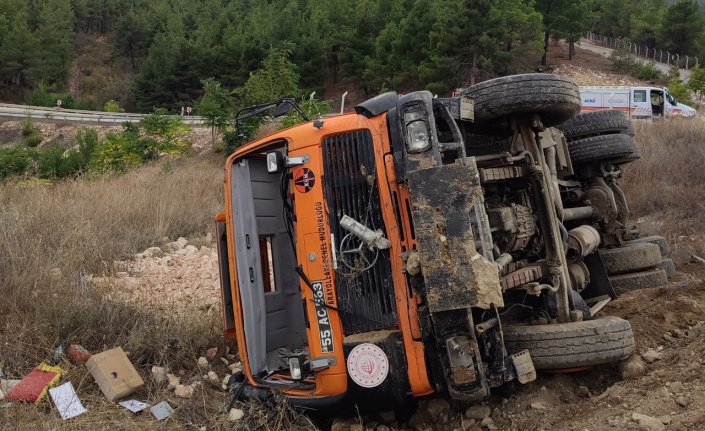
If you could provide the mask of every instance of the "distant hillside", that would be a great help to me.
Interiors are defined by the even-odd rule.
[[[61,99],[66,107],[101,109],[110,101],[111,107],[146,112],[158,107],[176,112],[182,106],[193,106],[203,93],[202,80],[213,77],[227,90],[234,90],[235,105],[244,104],[243,86],[273,50],[284,52],[298,87],[297,98],[316,90],[319,96],[326,89],[349,83],[366,96],[388,89],[425,88],[439,94],[486,78],[520,71],[537,64],[550,39],[559,38],[575,42],[588,29],[699,56],[699,41],[705,32],[705,15],[694,3],[680,2],[670,5],[662,0],[421,0],[271,0],[265,1],[235,0],[47,0],[40,1],[0,0],[0,101],[26,102],[47,106]]]

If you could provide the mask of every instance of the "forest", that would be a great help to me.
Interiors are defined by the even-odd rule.
[[[159,107],[175,113],[182,105],[194,105],[202,96],[207,82],[233,93],[235,106],[264,101],[257,98],[285,95],[275,93],[285,91],[298,98],[315,90],[320,96],[330,84],[345,83],[368,95],[391,89],[425,88],[439,95],[486,78],[522,71],[516,59],[528,57],[534,67],[545,59],[545,50],[550,40],[560,38],[575,43],[586,30],[692,55],[705,53],[705,15],[696,1],[687,0],[481,0],[166,0],[0,0],[0,100],[48,105],[63,97],[65,107],[150,112]],[[289,73],[292,85],[267,90],[266,85],[279,85],[262,67],[266,58],[278,73]],[[247,88],[253,76],[258,76],[260,92],[255,96]]]

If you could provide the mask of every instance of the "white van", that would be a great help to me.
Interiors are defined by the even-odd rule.
[[[669,92],[667,88],[645,87],[580,87],[581,103],[581,111],[587,111],[613,109],[625,111],[633,118],[659,118],[675,116],[691,117],[695,115],[696,109],[678,102]]]

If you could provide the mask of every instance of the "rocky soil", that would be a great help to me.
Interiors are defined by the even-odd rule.
[[[397,419],[392,412],[356,418],[336,418],[332,425],[334,430],[374,430],[409,429],[417,431],[434,430],[626,430],[705,430],[705,317],[705,264],[691,264],[680,268],[668,286],[627,293],[606,307],[603,313],[619,316],[629,320],[636,336],[638,353],[619,365],[598,367],[591,370],[568,374],[540,374],[536,381],[525,386],[515,385],[496,392],[490,402],[471,406],[455,406],[441,398],[420,401],[418,410],[408,419]],[[209,236],[192,244],[183,238],[148,249],[128,261],[116,262],[117,272],[111,277],[95,277],[94,283],[110,290],[111,294],[147,307],[184,313],[220,313],[217,254]],[[219,390],[231,373],[242,367],[231,352],[208,351],[202,361],[201,378],[177,383],[178,374],[158,378],[169,382],[177,397],[190,398],[202,383]],[[243,406],[231,414],[231,421],[246,421],[253,412],[252,407]],[[153,370],[153,374],[165,376],[168,370]],[[208,363],[220,361],[219,368],[209,368]]]

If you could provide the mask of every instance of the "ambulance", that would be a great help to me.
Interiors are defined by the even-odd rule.
[[[697,113],[695,109],[681,103],[669,93],[668,88],[646,87],[588,87],[580,87],[581,105],[581,111],[589,111],[613,109],[627,112],[633,119],[649,119],[680,116],[685,117],[692,117]]]

